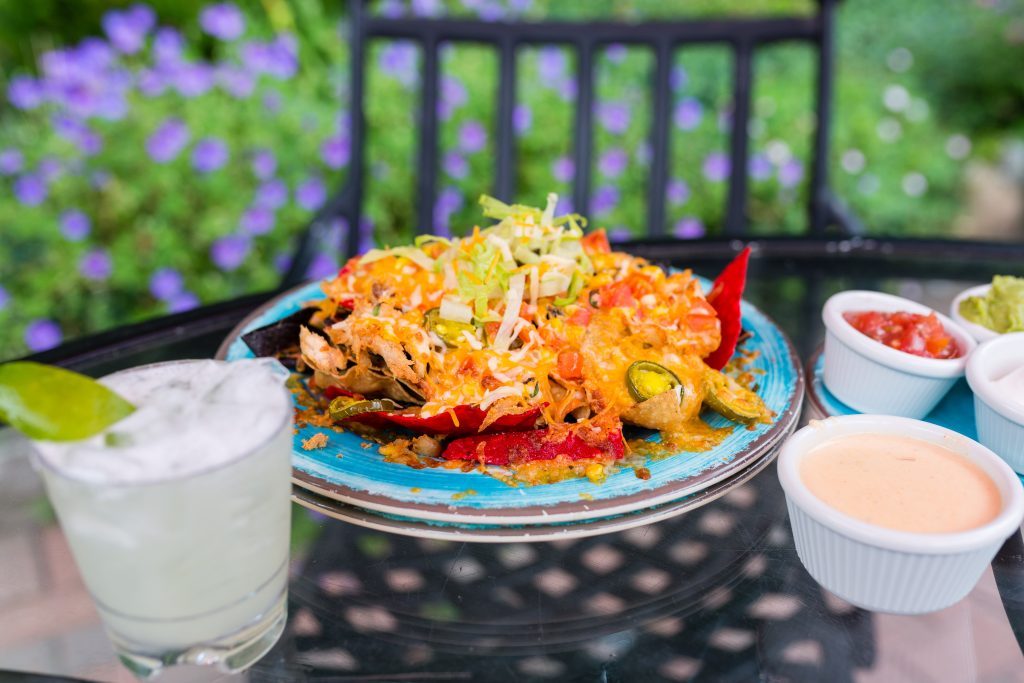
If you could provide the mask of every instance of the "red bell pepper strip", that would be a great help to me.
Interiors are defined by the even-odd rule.
[[[394,426],[402,427],[418,433],[455,436],[479,433],[488,411],[472,405],[459,405],[451,410],[429,417],[403,412],[364,412],[346,419],[375,427]],[[487,426],[482,433],[529,430],[533,428],[540,413],[540,408],[536,407],[520,413],[502,415]]]
[[[727,364],[734,352],[742,329],[741,306],[742,296],[745,286],[750,250],[749,245],[730,263],[726,266],[715,281],[707,299],[716,312],[721,323],[721,345],[705,359],[705,363],[711,368],[719,370]]]
[[[616,429],[608,433],[604,442],[596,445],[581,438],[572,430],[563,436],[552,438],[548,429],[537,429],[529,431],[470,436],[451,441],[442,453],[442,457],[449,460],[480,461],[489,465],[507,466],[537,460],[551,460],[560,454],[572,460],[603,458],[621,459],[625,453],[625,445],[621,430]]]

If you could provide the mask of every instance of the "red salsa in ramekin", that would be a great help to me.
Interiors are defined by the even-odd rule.
[[[962,353],[958,343],[947,331],[934,313],[926,315],[900,311],[893,312],[873,311],[850,311],[843,313],[843,318],[859,332],[891,348],[921,357],[937,359],[949,359],[961,357]]]

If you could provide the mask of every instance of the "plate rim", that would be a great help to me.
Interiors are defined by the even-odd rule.
[[[404,516],[414,513],[417,518],[429,521],[461,524],[532,525],[599,520],[610,516],[627,515],[644,509],[663,505],[697,494],[723,480],[740,473],[773,454],[779,442],[793,431],[799,419],[806,391],[806,377],[804,365],[788,335],[771,317],[749,302],[744,302],[756,311],[777,330],[783,342],[795,377],[794,388],[789,405],[766,433],[727,463],[706,469],[689,478],[668,482],[659,487],[609,499],[564,501],[553,506],[534,505],[487,509],[461,508],[452,504],[407,502],[334,483],[292,466],[292,482],[318,495],[371,512]],[[232,328],[218,347],[215,358],[224,360],[230,348],[241,336],[247,326],[275,306],[318,281],[309,280],[286,290],[257,307]],[[569,510],[554,511],[564,506]]]
[[[775,461],[779,450],[773,449],[768,456],[749,466],[733,473],[733,477],[715,483],[699,492],[690,500],[676,500],[637,511],[560,524],[535,524],[523,529],[518,526],[505,526],[491,523],[493,528],[482,528],[471,524],[457,523],[448,527],[436,526],[424,520],[387,518],[356,505],[341,502],[296,484],[293,488],[292,501],[303,508],[361,527],[405,536],[435,540],[489,543],[542,542],[583,538],[620,532],[634,528],[665,521],[697,509],[722,497],[758,476]],[[316,498],[331,503],[341,503],[342,507],[316,504]]]

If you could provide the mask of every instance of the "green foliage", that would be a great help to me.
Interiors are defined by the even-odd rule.
[[[57,131],[52,106],[22,112],[9,107],[0,120],[0,152],[14,148],[25,154],[24,170],[0,178],[0,358],[23,354],[34,321],[56,320],[65,339],[155,315],[183,305],[150,291],[154,276],[166,268],[182,275],[184,290],[206,303],[274,286],[292,240],[312,214],[295,199],[299,186],[315,177],[336,190],[346,174],[325,164],[323,144],[339,132],[339,113],[347,112],[348,54],[342,3],[319,0],[253,0],[241,3],[247,31],[239,42],[216,40],[199,29],[200,2],[153,2],[162,25],[180,25],[190,62],[242,64],[241,44],[286,33],[297,37],[298,71],[287,78],[259,75],[252,95],[236,98],[218,87],[193,98],[170,91],[148,97],[132,86],[124,119],[87,121],[104,143],[97,154],[84,154]],[[1018,71],[1024,55],[1024,25],[1019,1],[985,5],[951,0],[886,3],[876,0],[850,0],[840,6],[838,70],[829,172],[832,186],[874,234],[942,234],[956,217],[964,162],[1020,128],[1024,90]],[[419,72],[422,57],[414,46],[376,40],[369,50],[365,105],[367,123],[364,213],[358,248],[406,242],[418,229],[464,233],[480,220],[476,197],[492,190],[498,61],[489,46],[443,46],[440,203],[431,225],[418,226],[417,199]],[[815,58],[809,46],[765,45],[757,53],[752,117],[749,212],[755,234],[803,232],[814,124]],[[719,234],[724,216],[733,59],[725,47],[687,45],[675,55],[667,232],[691,236]],[[597,56],[594,167],[592,171],[593,207],[573,207],[620,238],[641,234],[646,222],[653,56],[647,48],[605,46]],[[522,46],[518,58],[516,194],[525,203],[542,205],[547,191],[570,195],[575,96],[570,80],[576,57],[566,48]],[[92,0],[70,3],[0,1],[0,57],[6,77],[36,72],[46,51],[97,34],[108,3]],[[810,14],[816,5],[809,0],[593,0],[533,0],[523,13],[527,19],[639,19],[734,15]],[[290,199],[274,212],[274,229],[245,236],[249,252],[238,268],[219,266],[212,254],[219,240],[245,232],[241,226],[263,183],[250,166],[255,149],[273,150]],[[168,119],[181,120],[191,139],[173,160],[161,164],[147,154],[147,142]],[[55,161],[60,166],[40,204],[27,206],[14,189],[19,176]],[[225,166],[207,174],[195,171],[191,155],[202,137],[225,142],[230,156]],[[75,242],[61,232],[61,218],[70,210],[84,211],[92,223],[89,237]],[[109,277],[90,277],[82,264],[99,250],[110,257]],[[137,76],[153,62],[149,49],[121,60]],[[444,0],[444,10],[458,16],[472,12],[462,0]],[[313,275],[323,275],[336,265],[325,255]]]

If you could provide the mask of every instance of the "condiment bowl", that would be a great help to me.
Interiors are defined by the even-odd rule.
[[[975,416],[979,440],[999,455],[1017,472],[1024,473],[1024,409],[1014,404],[1013,398],[1022,399],[1022,395],[1012,396],[993,384],[1017,367],[1024,366],[1024,332],[1002,334],[980,345],[972,354],[967,365],[967,380],[974,394]]]
[[[960,314],[959,309],[962,302],[968,298],[974,296],[985,296],[991,288],[991,284],[984,284],[967,289],[960,293],[952,302],[950,308],[950,315],[952,319],[971,334],[975,340],[981,343],[1000,336],[1000,334],[982,325],[969,321]]]
[[[921,418],[927,415],[965,372],[967,357],[978,344],[969,333],[949,318],[917,302],[880,292],[853,290],[839,293],[829,298],[823,309],[823,320],[826,327],[823,380],[826,388],[840,400],[860,412]],[[960,357],[949,359],[925,358],[891,348],[863,334],[846,321],[842,314],[854,311],[906,312],[925,315],[935,313],[946,330],[957,342],[962,353]]]
[[[812,577],[832,593],[864,609],[901,614],[916,614],[934,611],[952,605],[970,592],[1006,538],[1018,532],[1024,513],[1024,489],[1015,473],[991,450],[955,431],[908,418],[876,415],[853,415],[814,421],[794,434],[783,444],[778,461],[778,474],[785,493],[798,557]],[[862,434],[892,434],[938,444],[973,461],[994,481],[1002,499],[1001,510],[992,521],[970,530],[952,533],[917,533],[895,530],[870,524],[835,510],[808,489],[801,476],[801,462],[814,447],[834,438]]]

